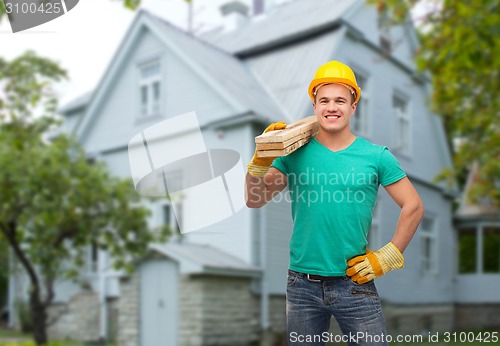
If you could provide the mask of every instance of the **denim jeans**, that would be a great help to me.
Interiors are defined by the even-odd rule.
[[[289,346],[316,346],[325,345],[327,341],[340,341],[328,333],[331,317],[335,317],[343,333],[342,340],[350,345],[387,345],[386,338],[386,327],[378,294],[373,281],[360,285],[354,282],[347,276],[327,281],[313,282],[308,280],[307,275],[289,270],[288,275],[286,301],[287,331]]]

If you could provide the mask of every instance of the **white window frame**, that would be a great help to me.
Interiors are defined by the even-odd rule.
[[[160,59],[155,59],[146,63],[138,64],[138,117],[141,119],[161,114],[162,110],[162,95],[163,91],[162,74],[162,64]],[[143,70],[154,66],[158,64],[158,73],[150,76],[143,76]],[[154,86],[157,82],[159,85],[159,96],[157,102],[154,102]],[[143,88],[146,88],[147,102],[144,107],[142,103],[142,92]]]
[[[420,261],[422,274],[431,274],[435,275],[438,274],[438,241],[437,232],[438,220],[435,216],[429,215],[425,215],[419,227],[420,243]],[[429,252],[431,257],[426,258],[426,253],[425,248],[427,239],[429,241],[431,248]],[[431,229],[425,229],[424,226],[425,225],[424,221],[425,219],[430,220],[431,224]]]
[[[355,74],[359,84],[359,80],[362,79],[366,82],[361,86],[361,97],[357,104],[362,106],[356,109],[354,116],[353,128],[353,132],[369,138],[371,129],[370,122],[369,102],[370,96],[369,89],[370,80],[368,74],[363,72],[356,69]]]
[[[381,247],[381,206],[382,204],[380,200],[377,200],[374,206],[372,213],[372,221],[368,235],[368,247],[371,249],[377,249]]]
[[[86,272],[89,274],[94,274],[98,272],[99,270],[99,261],[101,254],[99,249],[96,244],[91,243],[87,248],[87,259],[85,267],[86,267]]]
[[[182,201],[174,201],[167,199],[161,202],[161,210],[162,224],[165,224],[166,209],[168,208],[169,215],[168,216],[169,221],[168,226],[170,226],[174,234],[179,233],[182,228],[184,214],[183,209],[183,205]],[[164,177],[167,181],[167,185],[170,183],[174,185],[173,189],[177,189],[183,186],[184,175],[184,171],[178,170],[180,171],[173,171],[169,172],[169,178]],[[174,208],[174,204],[179,212],[180,210],[180,215],[176,215]]]
[[[411,112],[410,102],[409,98],[405,96],[398,92],[394,92],[392,96],[391,104],[394,116],[395,122],[395,142],[394,149],[398,150],[399,152],[410,156],[411,150],[412,137],[411,135],[412,131]],[[404,103],[406,109],[404,111],[396,107],[395,103],[395,99],[398,99]],[[402,123],[406,123],[407,127],[407,131],[405,134],[402,128]]]

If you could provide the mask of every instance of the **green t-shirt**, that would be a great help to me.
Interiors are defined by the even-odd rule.
[[[367,236],[372,220],[372,211],[376,201],[379,183],[384,186],[394,183],[406,176],[396,159],[385,146],[376,145],[358,136],[350,146],[335,153],[320,143],[314,138],[306,145],[289,155],[275,159],[272,165],[286,175],[288,180],[288,197],[291,202],[292,215],[294,226],[290,244],[290,269],[299,272],[327,276],[343,276],[347,267],[347,260],[355,256],[366,252]]]

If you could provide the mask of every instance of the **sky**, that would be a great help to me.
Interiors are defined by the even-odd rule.
[[[56,61],[69,72],[69,80],[56,86],[61,106],[83,94],[94,89],[105,72],[132,22],[136,12],[125,9],[121,0],[81,0],[75,8],[62,16],[42,25],[13,34],[6,16],[0,23],[0,56],[8,60],[13,59],[29,49],[34,50],[39,55]],[[187,4],[182,0],[142,0],[142,7],[180,27],[187,28]],[[194,0],[194,7],[195,19],[194,28],[199,31],[209,30],[221,24],[221,16],[218,9],[220,5],[229,0]],[[270,0],[278,4],[294,0]],[[242,0],[250,5],[253,0]]]
[[[69,81],[57,85],[56,89],[59,95],[60,106],[95,88],[112,60],[136,13],[124,8],[122,0],[80,0],[76,7],[62,16],[42,25],[13,34],[6,16],[0,23],[0,56],[8,60],[13,59],[29,49],[34,50],[39,55],[56,61],[69,72]],[[142,0],[142,7],[168,20],[178,26],[186,28],[187,18],[187,6],[183,0]],[[218,5],[226,0],[195,0],[195,13],[199,20],[194,26],[200,30],[207,30],[215,27],[220,20]],[[199,29],[200,21],[205,25]]]
[[[56,89],[59,95],[60,105],[67,103],[81,95],[94,89],[108,67],[134,18],[136,12],[125,9],[121,0],[80,0],[76,7],[63,16],[42,25],[14,34],[6,17],[0,22],[0,56],[8,60],[13,59],[29,49],[34,50],[39,55],[56,61],[69,72],[69,81],[57,84]],[[182,0],[142,0],[142,7],[180,27],[187,28],[187,4]],[[194,0],[194,7],[195,19],[194,28],[199,31],[206,31],[219,25],[221,18],[218,7],[228,0]],[[286,2],[291,0],[281,0],[276,3]],[[252,0],[244,0],[249,5]]]

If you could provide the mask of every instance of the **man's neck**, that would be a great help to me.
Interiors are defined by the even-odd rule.
[[[326,147],[333,151],[337,151],[342,150],[346,148],[351,144],[352,144],[356,137],[349,129],[336,133],[331,133],[327,132],[320,128],[316,136],[315,139]]]

